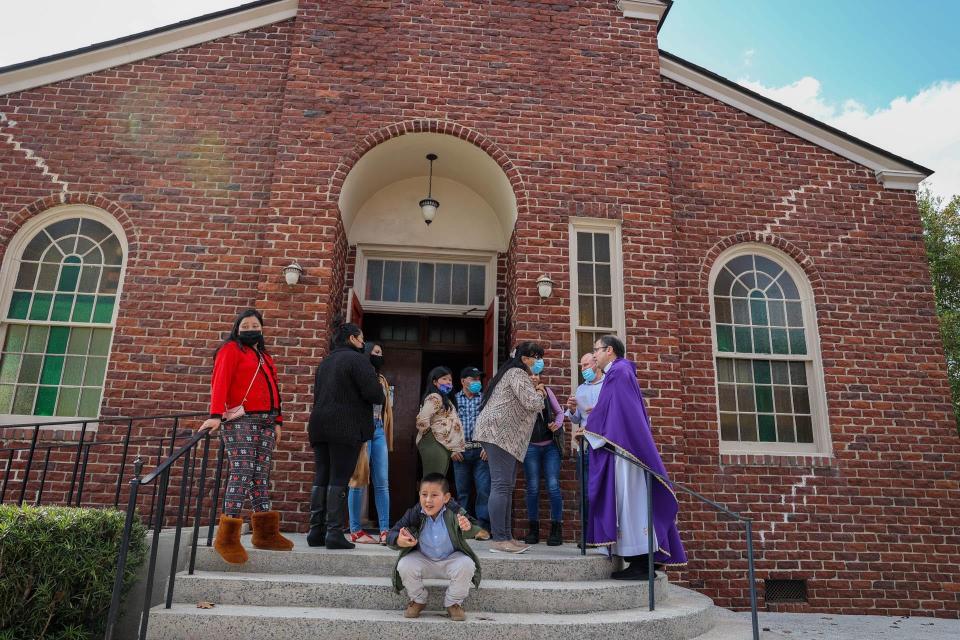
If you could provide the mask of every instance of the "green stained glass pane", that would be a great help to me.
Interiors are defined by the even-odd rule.
[[[736,298],[732,300],[734,320],[736,324],[741,324],[745,325],[750,324],[749,308],[748,301],[742,298]]]
[[[0,413],[6,414],[11,413],[15,389],[14,385],[0,385]]]
[[[804,386],[807,384],[806,369],[805,363],[801,362],[792,362],[789,366],[791,384],[799,386]]]
[[[15,286],[16,289],[31,290],[35,289],[35,281],[38,268],[38,264],[34,263],[25,262],[20,265]]]
[[[791,327],[803,327],[803,321],[801,307],[801,303],[797,302],[787,302],[786,306],[788,325]]]
[[[762,442],[776,442],[776,429],[774,415],[758,415],[759,439]]]
[[[13,319],[26,319],[31,299],[31,294],[26,292],[18,292],[13,293],[10,307],[8,311],[8,318]]]
[[[47,353],[54,354],[64,354],[66,351],[70,329],[66,327],[51,327],[49,335],[49,339],[47,349]]]
[[[43,326],[31,326],[26,343],[26,347],[25,352],[32,353],[46,353],[47,340],[49,333],[49,327]]]
[[[716,325],[718,350],[722,352],[734,352],[733,328],[729,325]]]
[[[116,293],[119,287],[120,275],[120,267],[108,267],[103,269],[102,276],[99,288],[99,293]],[[485,275],[483,267],[470,266],[471,280],[475,278],[474,273],[480,274],[476,278],[481,278]],[[481,301],[477,303],[482,305],[483,285],[483,280],[479,279],[479,281],[476,285],[476,289],[481,297]],[[404,263],[414,265],[414,277],[416,277],[416,263]],[[472,295],[475,285],[471,281],[470,289]],[[412,287],[416,286],[415,280]]]
[[[112,330],[108,329],[95,329],[93,331],[88,354],[99,356],[105,356],[108,354]]]
[[[777,439],[781,442],[789,442],[791,443],[796,441],[793,419],[793,417],[789,415],[776,415],[777,435]]]
[[[84,388],[81,393],[78,411],[79,416],[86,417],[96,417],[99,413],[99,404],[101,392],[101,388]]]
[[[18,352],[22,351],[26,340],[27,330],[27,326],[21,325],[10,325],[7,330],[6,343],[4,350],[8,352]]]
[[[755,390],[757,409],[758,412],[764,413],[773,411],[773,399],[772,388],[768,386],[756,386]]]
[[[790,345],[791,353],[801,355],[803,355],[807,353],[805,338],[803,329],[789,329],[790,337]]]
[[[812,421],[810,416],[795,416],[796,430],[797,443],[813,443],[814,441],[812,427]]]
[[[752,412],[756,410],[754,399],[754,388],[750,385],[737,385],[737,394],[738,410],[742,412]]]
[[[81,271],[81,275],[79,281],[78,291],[82,293],[96,293],[98,288],[100,279],[101,267],[97,266],[84,266]]]
[[[78,295],[76,301],[73,312],[73,316],[72,320],[75,322],[89,322],[93,313],[94,301],[94,296]]]
[[[750,353],[753,351],[751,341],[751,329],[748,327],[743,327],[737,326],[735,329],[735,333],[736,351],[743,353]]]
[[[57,279],[60,269],[59,258],[57,263],[42,263],[35,289],[42,291],[54,291],[56,288]]]
[[[35,294],[29,317],[30,320],[48,320],[53,297],[51,294],[41,293]]]
[[[99,385],[103,382],[107,359],[99,357],[89,357],[87,360],[83,383],[85,385]]]
[[[98,296],[94,312],[92,321],[96,323],[110,323],[112,319],[115,299],[113,296]]]
[[[770,341],[769,330],[766,328],[753,328],[754,352],[765,354],[770,353],[771,346]]]
[[[785,355],[789,353],[789,347],[787,330],[774,328],[771,331],[772,353]]]
[[[721,429],[721,439],[727,441],[736,441],[739,439],[737,417],[735,413],[720,413]]]
[[[34,415],[43,416],[53,416],[55,411],[57,396],[57,387],[45,386],[41,386],[36,397],[36,402],[34,410]]]
[[[719,358],[717,360],[717,373],[719,382],[734,382],[734,373],[733,362],[731,359]]]
[[[59,294],[54,297],[53,309],[50,320],[57,322],[69,322],[73,299],[73,295]]]
[[[61,388],[57,403],[56,416],[78,416],[77,409],[81,392],[80,388]]]
[[[65,259],[60,271],[60,275],[57,287],[57,291],[66,292],[75,292],[80,274],[80,258],[76,256],[70,256]]]
[[[0,382],[7,383],[15,383],[21,360],[21,356],[18,354],[5,353],[0,360]]]
[[[770,362],[768,361],[755,360],[753,363],[753,371],[754,379],[757,384],[770,384],[771,380]]]
[[[40,380],[41,385],[59,385],[64,363],[64,356],[47,356],[44,360]],[[45,415],[52,415],[50,414],[42,414]]]
[[[770,325],[779,327],[786,326],[786,320],[784,303],[780,301],[774,301],[772,300],[767,303]]]
[[[91,329],[87,328],[73,328],[70,333],[67,349],[67,353],[83,355],[87,353],[87,349],[91,334]]]
[[[32,415],[34,406],[34,401],[36,396],[37,386],[32,386],[23,385],[17,387],[12,409],[11,413],[23,415]]]
[[[757,292],[753,292],[750,297],[754,298],[750,300],[751,320],[755,326],[767,326],[768,322],[767,313],[767,304],[761,293]]]
[[[42,355],[37,355],[29,354],[23,356],[18,377],[18,383],[36,384],[39,379],[43,357]]]
[[[740,432],[740,440],[743,441],[755,442],[758,438],[757,429],[757,418],[755,413],[745,414],[739,414]]]
[[[82,384],[85,360],[84,356],[66,356],[63,374],[61,382],[62,385],[74,385],[78,386]]]

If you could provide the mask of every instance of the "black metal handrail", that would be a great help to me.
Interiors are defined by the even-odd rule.
[[[170,476],[178,461],[182,460],[180,491],[169,576],[165,599],[165,608],[171,608],[176,577],[182,531],[185,518],[189,518],[189,505],[192,499],[194,476],[198,448],[202,442],[201,466],[199,474],[199,485],[196,498],[188,573],[194,574],[209,460],[211,435],[209,431],[198,431],[185,443],[173,452],[146,476],[140,477],[145,463],[138,457],[134,462],[134,476],[130,481],[130,490],[126,513],[126,517],[104,640],[112,640],[120,610],[120,599],[126,562],[136,511],[137,500],[141,487],[151,484],[158,493],[157,508],[153,520],[152,541],[146,579],[146,586],[139,622],[139,640],[145,640],[149,618],[160,535],[163,527]],[[218,508],[220,487],[224,461],[224,448],[219,446],[214,488],[211,501],[206,547],[212,545],[215,521]]]
[[[670,480],[636,459],[626,456],[607,442],[603,448],[618,457],[643,470],[646,484],[648,551],[648,606],[650,611],[655,610],[655,584],[653,508],[653,479],[657,478],[668,486],[678,489],[745,525],[748,566],[748,575],[751,613],[752,635],[753,640],[759,640],[759,631],[752,529],[752,519],[743,516],[681,484]],[[586,449],[585,440],[582,436],[579,440],[579,457],[578,464],[580,473],[581,509],[581,556],[586,554],[586,526],[587,522],[585,461]]]

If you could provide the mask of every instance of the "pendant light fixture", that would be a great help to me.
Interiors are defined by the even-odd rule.
[[[436,154],[430,153],[425,156],[430,163],[428,185],[428,196],[420,201],[419,204],[425,223],[429,226],[434,218],[440,203],[432,197],[432,167],[433,163],[438,157]]]

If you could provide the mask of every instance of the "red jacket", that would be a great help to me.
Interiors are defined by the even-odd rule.
[[[257,372],[258,356],[256,349],[249,347],[242,347],[233,341],[229,341],[216,354],[211,385],[211,398],[210,413],[211,417],[221,417],[225,410],[240,405],[249,386],[244,407],[246,413],[275,411],[282,412],[276,372],[271,356],[266,353],[262,354],[263,364]],[[282,425],[282,413],[279,413],[275,421]]]

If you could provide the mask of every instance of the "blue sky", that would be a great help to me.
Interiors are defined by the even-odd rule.
[[[928,185],[938,196],[960,195],[960,32],[960,0],[676,0],[659,37],[661,47],[843,130],[936,170]],[[6,1],[0,23],[0,67],[146,30],[240,4],[250,0],[33,0],[21,2]]]

